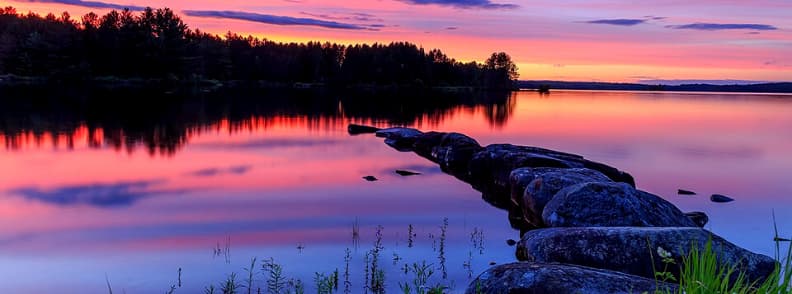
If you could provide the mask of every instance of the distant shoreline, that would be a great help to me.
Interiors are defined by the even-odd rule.
[[[530,80],[526,81],[518,81],[517,86],[521,89],[537,89],[548,86],[550,90],[606,90],[629,91],[646,91],[669,92],[712,92],[735,93],[792,93],[792,82],[766,83],[739,85],[688,84],[678,85],[653,85],[630,83],[585,82],[575,82],[542,80]]]

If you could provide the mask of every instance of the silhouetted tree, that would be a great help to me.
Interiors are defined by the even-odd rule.
[[[516,65],[508,54],[504,52],[495,52],[486,60],[485,65],[491,75],[489,82],[493,85],[497,85],[503,88],[508,88],[512,87],[512,83],[519,78],[518,69]]]
[[[137,14],[129,10],[114,10],[102,16],[91,13],[82,16],[78,24],[67,12],[58,17],[50,13],[44,17],[34,14],[20,15],[11,7],[0,9],[0,74],[45,77],[56,80],[69,79],[91,79],[97,77],[139,78],[163,80],[227,80],[262,81],[286,84],[300,82],[340,85],[358,84],[396,86],[460,86],[494,88],[510,88],[512,81],[517,78],[517,67],[506,53],[494,53],[485,64],[458,62],[436,49],[427,51],[413,44],[404,42],[365,44],[347,46],[329,43],[280,43],[229,32],[222,37],[190,29],[172,10],[147,8]]]

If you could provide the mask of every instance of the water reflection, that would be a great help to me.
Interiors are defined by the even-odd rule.
[[[347,123],[386,125],[403,124],[426,130],[463,132],[485,144],[510,143],[543,147],[580,154],[633,173],[640,188],[664,197],[686,211],[706,211],[710,216],[709,229],[735,243],[755,251],[773,254],[771,210],[775,209],[782,237],[792,231],[792,214],[778,208],[792,205],[790,181],[792,137],[792,99],[750,95],[682,95],[671,93],[590,92],[554,92],[547,97],[526,91],[502,96],[467,97],[404,94],[404,107],[373,94],[299,93],[245,95],[241,93],[201,94],[195,99],[151,93],[102,94],[99,90],[93,94],[56,94],[50,97],[35,91],[0,100],[0,138],[7,148],[0,148],[0,266],[0,293],[106,292],[104,273],[108,274],[116,292],[141,293],[165,292],[174,281],[177,267],[184,268],[185,286],[177,291],[196,294],[231,272],[241,273],[252,257],[274,257],[285,265],[288,275],[310,281],[315,271],[329,272],[342,265],[345,248],[352,248],[351,228],[359,221],[360,251],[353,251],[352,276],[362,278],[364,252],[372,247],[376,225],[384,225],[384,259],[388,259],[391,292],[398,292],[399,267],[406,262],[440,262],[433,249],[444,217],[449,219],[447,257],[449,280],[459,290],[467,284],[472,232],[484,230],[484,255],[473,254],[471,271],[479,273],[492,261],[502,263],[514,260],[514,251],[503,240],[517,238],[518,232],[509,227],[506,212],[490,207],[470,186],[441,172],[437,166],[411,153],[396,152],[371,135],[347,136]],[[231,263],[212,258],[211,249],[231,237]],[[720,192],[738,200],[728,204],[710,203],[707,194]],[[409,225],[417,235],[415,247],[406,247]],[[702,196],[676,196],[677,188],[693,189]],[[394,170],[420,171],[420,176],[401,177]],[[390,268],[390,257],[395,253],[405,260]],[[367,183],[361,176],[373,175],[381,180]],[[47,273],[47,284],[41,283],[42,270]],[[304,244],[302,254],[295,247]]]
[[[124,150],[130,153],[139,148],[153,154],[172,156],[195,136],[208,132],[236,133],[273,128],[291,128],[305,126],[319,131],[343,128],[349,120],[381,125],[416,125],[428,127],[435,126],[461,112],[483,113],[492,127],[503,127],[513,112],[516,104],[512,94],[503,92],[452,92],[430,91],[395,92],[334,91],[320,90],[315,91],[231,90],[212,93],[173,93],[150,89],[120,90],[85,89],[79,92],[69,91],[12,88],[0,90],[0,95],[4,97],[0,104],[0,140],[7,149],[16,150],[32,147],[48,147],[70,149],[80,146],[95,148],[109,146],[116,150]],[[219,147],[242,148],[291,147],[295,145],[333,143],[296,139],[291,141],[263,140]]]

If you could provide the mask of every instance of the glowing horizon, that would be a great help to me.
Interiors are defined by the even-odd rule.
[[[14,0],[3,6],[14,6],[19,13],[35,12],[40,14],[68,12],[75,19],[91,11],[100,14],[122,7],[169,7],[175,10],[191,28],[222,35],[229,31],[284,42],[326,41],[344,44],[407,41],[429,49],[437,48],[459,61],[482,61],[495,51],[508,52],[520,68],[521,80],[542,80],[634,82],[661,80],[755,81],[759,82],[792,81],[792,57],[787,53],[792,46],[792,20],[784,16],[792,7],[792,2],[764,0],[750,2],[723,0],[680,4],[670,0],[656,1],[649,7],[638,7],[625,1],[540,1],[480,0],[474,1],[406,0],[386,0],[374,2],[336,1],[332,3],[310,0],[266,1],[253,4],[238,0],[159,1],[129,0],[85,1],[75,0]]]

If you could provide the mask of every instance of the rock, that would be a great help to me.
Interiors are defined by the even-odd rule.
[[[401,176],[409,176],[420,175],[421,173],[404,170],[397,170],[394,172],[398,174]]]
[[[697,226],[702,228],[708,223],[709,219],[707,215],[703,212],[695,211],[694,212],[690,212],[684,213],[689,219],[693,221],[696,225]]]
[[[535,179],[539,175],[548,172],[561,169],[553,168],[519,168],[512,170],[509,177],[510,195],[510,203],[508,204],[509,220],[513,228],[520,230],[535,228],[531,224],[531,222],[526,219],[526,215],[523,211],[523,195],[529,183]]]
[[[673,293],[677,288],[673,285],[667,284],[650,279],[625,274],[617,272],[586,267],[553,263],[549,264],[528,262],[519,262],[496,266],[487,270],[470,283],[465,293],[469,294],[488,293],[530,294],[539,293],[570,294],[584,293],[588,294],[609,293],[654,293],[658,286],[662,290],[669,290]]]
[[[473,155],[482,149],[476,140],[462,134],[456,133],[448,133],[428,132],[418,137],[413,146],[413,150],[418,154],[434,162],[439,164],[442,170],[457,177],[464,181],[468,181],[468,166]]]
[[[583,160],[583,167],[591,169],[596,170],[600,172],[608,177],[614,181],[626,183],[633,187],[636,187],[635,181],[633,177],[629,173],[622,171],[610,166],[597,162],[587,160]]]
[[[366,134],[370,133],[374,133],[380,130],[379,128],[369,126],[353,124],[349,124],[347,129],[349,134],[352,135]]]
[[[609,178],[597,171],[585,168],[520,168],[512,171],[510,176],[511,194],[512,201],[516,206],[516,214],[512,218],[516,216],[523,222],[517,226],[518,229],[529,229],[545,227],[542,217],[542,213],[545,206],[556,194],[556,193],[564,188],[578,184],[590,182],[612,182]],[[516,223],[512,221],[513,227]]]
[[[476,189],[482,192],[485,200],[498,207],[508,208],[509,196],[509,180],[510,174],[514,169],[527,167],[534,168],[544,167],[561,168],[588,168],[598,171],[614,181],[620,181],[635,185],[632,176],[607,165],[587,160],[581,156],[535,147],[506,144],[493,144],[485,147],[473,156],[469,164],[469,183]]]
[[[696,195],[696,192],[691,191],[682,189],[678,189],[678,195]]]
[[[510,201],[510,186],[509,179],[511,172],[515,169],[523,167],[552,167],[561,168],[582,167],[582,164],[577,164],[544,154],[538,153],[539,148],[502,144],[488,146],[474,155],[468,165],[469,183],[476,189],[482,192],[485,200],[498,207],[507,208]]]
[[[441,144],[443,136],[448,133],[430,131],[419,135],[415,140],[412,147],[414,152],[419,155],[433,162],[438,163],[437,159],[432,155],[433,149]]]
[[[626,183],[604,182],[593,182],[580,184],[564,188],[555,195],[546,205],[542,214],[542,218],[545,224],[550,227],[600,227],[617,226],[650,227],[695,227],[696,225],[671,203],[655,195],[635,189]]]
[[[717,203],[725,203],[734,201],[734,199],[720,194],[712,194],[710,198],[711,201]]]
[[[376,177],[372,176],[363,176],[365,177],[361,177],[365,180],[370,182],[377,181],[379,180]]]
[[[506,240],[507,245],[509,246],[513,246],[517,244],[517,241],[516,241],[512,239],[507,239],[509,240]]]
[[[412,128],[395,127],[393,128],[382,129],[375,132],[375,136],[385,138],[385,143],[395,149],[399,151],[412,151],[412,147],[417,137],[423,133],[417,130]]]
[[[701,253],[708,240],[712,240],[712,247],[720,261],[733,265],[738,265],[739,270],[744,270],[751,281],[764,280],[775,268],[776,262],[770,257],[750,252],[731,243],[718,236],[700,228],[681,228],[613,227],[588,227],[584,228],[551,228],[528,231],[519,243],[516,253],[518,260],[537,262],[556,262],[596,267],[651,278],[655,277],[653,265],[659,270],[664,268],[658,252],[666,251],[677,264],[682,264],[682,257],[686,257],[693,246],[697,246]],[[678,266],[668,266],[667,270],[678,278],[679,270]]]

